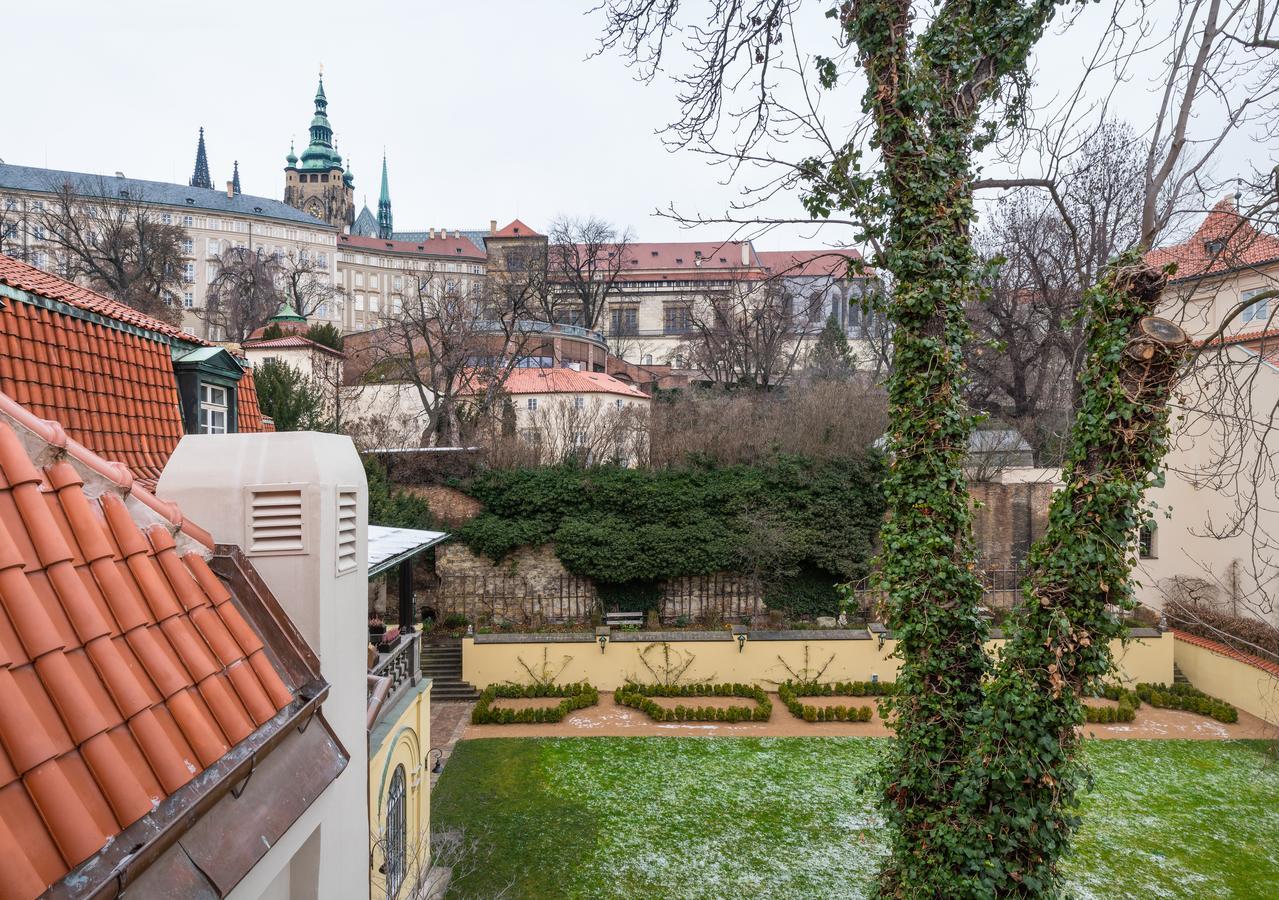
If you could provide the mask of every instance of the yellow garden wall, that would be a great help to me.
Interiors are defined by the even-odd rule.
[[[1219,651],[1178,638],[1174,642],[1176,664],[1195,687],[1214,697],[1221,699],[1273,725],[1279,725],[1279,678],[1269,672]]]
[[[430,679],[423,679],[384,713],[369,734],[369,758],[368,789],[371,857],[370,884],[372,897],[386,897],[386,880],[380,870],[383,864],[382,845],[385,835],[389,790],[396,768],[403,765],[406,777],[406,883],[410,884],[423,873],[429,861],[430,777],[425,759],[430,747]]]
[[[768,686],[792,678],[791,671],[814,678],[821,669],[821,681],[869,681],[874,674],[884,681],[895,681],[898,662],[892,655],[896,641],[886,640],[881,648],[876,640],[748,640],[740,651],[735,639],[670,641],[672,662],[694,658],[681,681],[739,682]],[[463,641],[463,679],[481,689],[491,684],[507,682],[527,683],[530,679],[524,665],[539,672],[545,665],[559,683],[586,681],[601,690],[614,690],[629,679],[648,684],[656,680],[639,656],[648,647],[648,663],[659,670],[663,664],[661,642],[611,640],[602,653],[598,643],[583,641],[562,642],[488,643],[469,638]],[[1134,639],[1125,648],[1115,641],[1114,650],[1122,679],[1129,684],[1140,681],[1165,682],[1172,681],[1173,643],[1171,636]],[[988,642],[988,650],[996,651],[1002,640]]]

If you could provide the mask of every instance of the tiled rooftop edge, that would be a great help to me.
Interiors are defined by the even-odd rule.
[[[1279,664],[1254,655],[1237,650],[1225,644],[1201,636],[1178,630],[1171,631],[1176,639],[1209,650],[1236,661],[1249,665],[1275,677],[1279,677]]]
[[[71,317],[168,345],[179,343],[176,338],[116,319],[32,292],[28,291],[0,282],[0,296],[39,307]],[[199,340],[192,337],[191,347],[200,346]]]

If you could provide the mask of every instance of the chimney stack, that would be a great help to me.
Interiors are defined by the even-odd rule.
[[[490,225],[489,234],[496,234],[497,230],[497,221],[494,219],[490,219]]]
[[[433,240],[435,239],[435,229],[432,227],[428,229],[428,239]]]
[[[460,230],[454,230],[453,235],[454,239],[460,239],[461,235],[460,234]]]
[[[741,251],[741,265],[748,268],[751,264],[750,244],[747,240],[740,243]]]
[[[304,432],[185,435],[164,468],[156,494],[180,505],[184,515],[206,527],[218,543],[237,545],[319,660],[321,672],[331,689],[322,706],[325,719],[351,758],[344,772],[326,790],[339,807],[356,811],[367,807],[367,486],[363,468],[351,440],[344,436]],[[365,817],[351,814],[335,822],[326,821],[319,835],[320,883],[332,888],[332,897],[368,896],[368,875],[344,864],[341,848],[368,844],[368,826]]]
[[[226,195],[228,199],[233,199],[235,195],[234,186],[234,181],[226,181]]]

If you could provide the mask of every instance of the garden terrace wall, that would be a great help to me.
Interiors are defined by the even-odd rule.
[[[1279,726],[1279,664],[1240,652],[1223,644],[1202,637],[1181,632],[1172,632],[1175,636],[1175,663],[1193,685],[1213,697],[1224,700],[1272,725]]]
[[[613,632],[602,652],[595,636],[588,634],[482,634],[463,640],[463,679],[481,689],[493,683],[528,681],[524,664],[536,669],[545,661],[558,672],[554,678],[561,682],[587,681],[600,690],[615,690],[629,680],[647,684],[656,680],[640,657],[647,647],[667,643],[678,659],[694,659],[679,681],[741,682],[771,687],[789,678],[814,679],[821,668],[820,681],[894,681],[897,673],[896,641],[886,635],[882,647],[877,635],[865,630],[750,632],[742,648],[731,632]],[[1122,682],[1129,684],[1140,682],[1169,683],[1173,677],[1173,639],[1152,629],[1135,629],[1126,647],[1115,641],[1113,649]],[[986,644],[989,652],[996,653],[1004,641],[997,639]],[[648,651],[650,665],[661,661],[656,651]]]

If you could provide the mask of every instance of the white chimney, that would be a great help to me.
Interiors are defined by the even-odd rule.
[[[320,884],[327,886],[324,896],[368,897],[368,876],[362,869],[345,865],[348,847],[368,842],[366,686],[367,680],[367,487],[363,468],[351,440],[345,436],[304,432],[188,436],[183,437],[161,475],[156,495],[177,503],[183,514],[209,531],[217,543],[238,546],[320,660],[322,674],[331,687],[321,710],[350,757],[346,769],[326,790],[328,813],[318,801],[304,816],[324,816],[322,829],[299,821],[271,851],[287,858],[294,852],[285,844],[294,839],[299,845],[315,831],[320,837]]]
[[[433,240],[435,237],[435,230],[433,227],[428,229],[428,237]]]
[[[751,259],[750,246],[749,242],[744,241],[740,243],[741,251],[741,265],[748,268],[751,264]]]
[[[226,195],[228,199],[233,199],[235,195],[234,188],[234,182],[229,180],[226,184]]]

